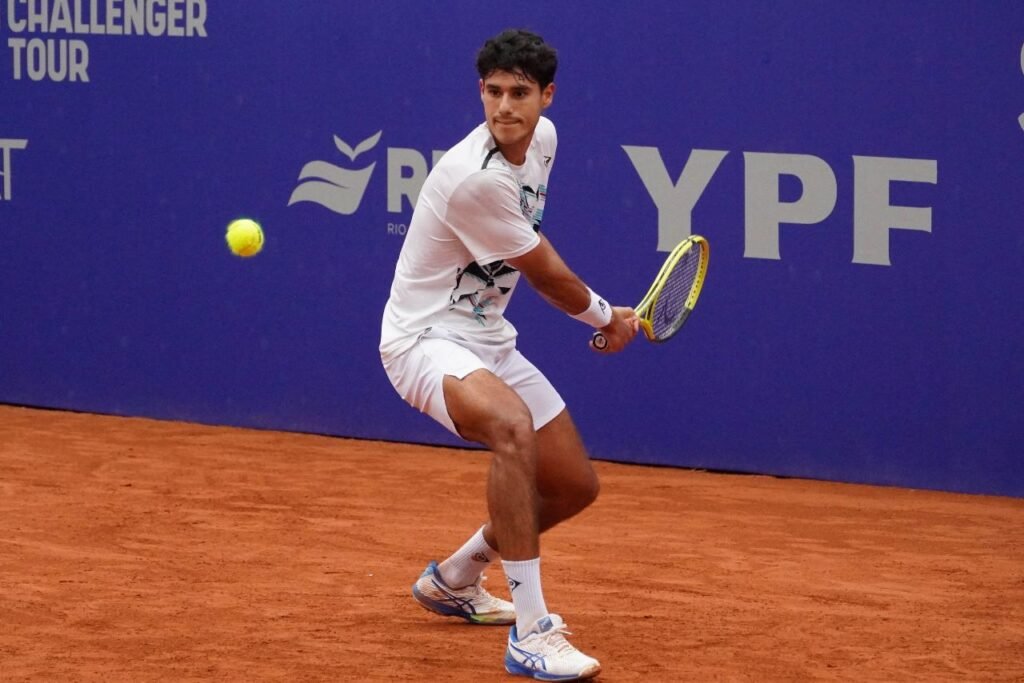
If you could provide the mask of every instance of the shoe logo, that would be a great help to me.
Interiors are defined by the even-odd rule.
[[[289,206],[302,201],[313,202],[339,214],[350,215],[357,211],[377,162],[360,169],[344,168],[324,161],[316,160],[305,164],[298,175],[300,183],[293,192],[288,202]],[[382,136],[382,130],[358,144],[354,149],[336,135],[334,137],[335,146],[352,162],[360,155],[376,146]]]
[[[485,553],[481,552],[477,552],[472,555],[472,559],[477,562],[484,563],[490,563],[490,559]]]
[[[553,623],[550,616],[546,616],[538,622],[538,632],[543,633],[549,630],[553,627]]]
[[[514,591],[520,584],[522,583],[512,578],[508,578],[507,580],[510,592]]]
[[[509,651],[521,656],[522,658],[519,662],[522,666],[535,671],[547,671],[546,656],[542,654],[528,651],[514,645],[510,643]]]

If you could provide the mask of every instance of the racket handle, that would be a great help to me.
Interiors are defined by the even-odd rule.
[[[608,343],[607,339],[604,334],[596,330],[593,335],[590,343],[593,348],[597,350],[603,350],[607,347]]]

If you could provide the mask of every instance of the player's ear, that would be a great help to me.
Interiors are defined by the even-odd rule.
[[[479,79],[479,85],[481,100],[483,100],[484,96],[484,81],[481,77],[481,79]]]
[[[546,108],[550,106],[552,102],[555,90],[555,83],[553,82],[548,84],[542,92],[542,108],[546,109]]]

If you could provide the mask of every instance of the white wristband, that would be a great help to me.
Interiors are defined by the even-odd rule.
[[[587,309],[578,314],[570,316],[573,318],[589,325],[596,329],[603,328],[611,322],[612,315],[610,305],[592,290],[588,289],[591,300]]]

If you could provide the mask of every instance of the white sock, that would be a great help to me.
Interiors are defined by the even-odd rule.
[[[540,570],[540,557],[531,560],[521,561],[513,561],[503,560],[502,564],[507,577],[514,607],[516,614],[516,627],[517,635],[521,638],[535,622],[548,614],[541,587]]]
[[[451,588],[460,588],[473,584],[489,564],[499,557],[498,552],[489,546],[483,536],[483,527],[481,527],[463,546],[447,559],[440,563],[438,570],[443,581]]]

